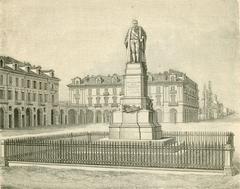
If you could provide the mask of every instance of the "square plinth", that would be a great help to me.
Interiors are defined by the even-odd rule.
[[[154,111],[148,110],[142,110],[130,113],[129,113],[118,111],[113,113],[113,123],[109,126],[110,139],[124,139],[131,140],[129,139],[136,140],[154,140],[161,139],[162,135],[161,126],[155,121]]]

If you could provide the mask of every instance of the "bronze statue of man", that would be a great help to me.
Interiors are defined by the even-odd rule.
[[[133,20],[132,23],[133,25],[128,31],[125,38],[125,45],[127,50],[128,58],[128,62],[138,63],[142,62],[146,62],[145,54],[146,44],[146,40],[147,38],[146,33],[142,27],[140,26],[138,26],[138,22],[137,20]]]

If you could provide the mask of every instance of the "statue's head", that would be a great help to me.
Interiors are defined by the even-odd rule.
[[[132,25],[135,27],[139,26],[138,25],[138,20],[134,19],[132,21]]]

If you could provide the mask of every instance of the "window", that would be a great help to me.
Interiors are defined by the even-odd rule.
[[[21,79],[21,86],[24,87],[25,87],[24,80],[25,79]]]
[[[25,100],[25,93],[23,92],[21,92],[22,100]]]
[[[28,103],[29,102],[31,101],[31,93],[28,93],[27,96]]]
[[[47,90],[47,83],[44,83],[44,90]]]
[[[108,103],[109,97],[104,97],[104,105],[106,105],[107,107]]]
[[[11,100],[12,98],[12,91],[10,90],[8,90],[8,100]]]
[[[97,85],[98,84],[101,84],[102,80],[101,76],[100,78],[99,76],[96,80]]]
[[[18,91],[15,91],[15,99],[17,102],[18,98]]]
[[[92,89],[90,87],[88,90],[88,96],[91,96],[92,94]]]
[[[156,98],[156,105],[159,106],[161,105],[161,95],[157,95]]]
[[[100,95],[100,88],[97,88],[96,91],[96,95]]]
[[[4,80],[3,75],[0,75],[0,85],[4,85],[3,84],[4,81],[2,80]]]
[[[109,95],[108,88],[104,88],[104,93],[103,94],[104,96],[108,96]]]
[[[16,70],[18,69],[18,65],[16,64],[14,64],[15,71]]]
[[[4,90],[1,89],[0,92],[0,99],[4,99],[5,97],[4,98],[5,94],[4,96]]]
[[[173,84],[171,87],[170,85],[170,90],[173,91],[175,90],[175,86]]]
[[[33,100],[35,103],[36,99],[36,93],[33,93]]]
[[[30,80],[27,80],[27,88],[30,88],[31,87]]]
[[[36,84],[37,85],[35,80],[34,82],[33,80],[33,88],[36,89],[37,88]]]
[[[116,95],[117,93],[117,91],[115,87],[113,89],[113,95]]]
[[[15,78],[16,86],[17,88],[19,85],[19,78]]]
[[[42,87],[42,82],[39,82],[39,88],[41,91]]]
[[[0,67],[3,67],[4,65],[4,63],[2,59],[0,61]]]
[[[171,96],[170,94],[170,102],[172,103],[176,103],[176,95],[172,94]]]
[[[9,76],[9,85],[12,86],[12,76]]]
[[[52,84],[51,87],[52,90],[54,90],[54,84]]]
[[[113,97],[113,104],[117,104],[117,97]]]
[[[175,81],[175,76],[171,76],[170,79],[171,81]]]
[[[162,87],[158,86],[156,88],[156,93],[159,94],[160,94],[161,90],[161,88]]]
[[[91,106],[92,106],[92,97],[88,97],[88,105]]]
[[[45,103],[49,102],[48,101],[48,95],[47,94],[43,95],[45,96]]]
[[[39,102],[42,103],[43,102],[42,95],[43,94],[39,94]]]
[[[55,99],[54,100],[54,95],[52,95],[52,103],[54,103]]]
[[[96,104],[100,104],[100,97],[96,97]]]

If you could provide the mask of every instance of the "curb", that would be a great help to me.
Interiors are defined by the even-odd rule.
[[[209,175],[224,175],[224,171],[218,170],[210,170],[190,169],[183,169],[175,168],[177,169],[171,168],[157,168],[137,167],[132,167],[114,166],[94,165],[71,164],[62,164],[42,163],[22,162],[17,162],[11,161],[10,163],[9,161],[9,166],[13,166],[17,167],[21,166],[32,167],[40,167],[58,169],[75,169],[89,171],[115,171],[120,172],[118,171],[125,172],[145,173],[164,174],[175,174],[179,175],[186,174]]]

